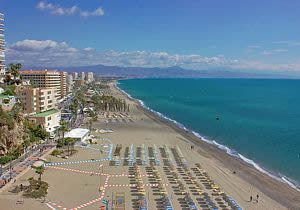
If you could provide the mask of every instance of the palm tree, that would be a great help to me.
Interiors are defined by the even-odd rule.
[[[68,129],[68,122],[64,120],[61,120],[60,122],[60,126],[59,131],[61,131],[63,136],[63,146],[64,144],[64,136],[66,131],[67,133]]]
[[[89,119],[88,122],[90,132],[92,129],[93,119]]]
[[[70,155],[70,144],[71,146],[74,142],[74,139],[70,138],[66,138],[65,141],[67,143],[68,149],[68,155]]]
[[[9,68],[8,71],[9,71],[11,75],[13,75],[15,82],[16,80],[16,79],[19,75],[19,71],[22,67],[22,64],[18,63],[16,64],[9,64]]]
[[[39,176],[39,179],[38,179],[41,183],[42,174],[43,174],[45,170],[44,166],[40,166],[36,167],[32,167],[36,169],[35,174],[36,172]]]
[[[27,148],[31,145],[30,138],[29,134],[25,133],[23,137],[23,144],[22,142],[23,149],[25,156],[24,158],[26,159],[26,152]]]

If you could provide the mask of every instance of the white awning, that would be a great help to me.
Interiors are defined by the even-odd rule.
[[[65,134],[65,138],[72,138],[84,140],[84,139],[89,133],[89,129],[80,128],[76,128]]]

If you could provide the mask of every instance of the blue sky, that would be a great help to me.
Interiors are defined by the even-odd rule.
[[[20,61],[28,65],[46,65],[51,66],[100,64],[126,66],[139,66],[143,67],[154,66],[163,67],[177,65],[187,68],[196,69],[212,69],[217,67],[243,70],[285,72],[300,74],[300,0],[253,0],[249,1],[233,0],[147,0],[46,0],[0,0],[0,12],[5,13],[7,52],[7,58],[8,62]]]

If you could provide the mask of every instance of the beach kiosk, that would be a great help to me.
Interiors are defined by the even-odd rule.
[[[88,137],[90,132],[89,129],[80,128],[77,128],[73,129],[69,132],[65,134],[65,138],[71,138],[76,140],[77,141],[85,142],[85,141]]]

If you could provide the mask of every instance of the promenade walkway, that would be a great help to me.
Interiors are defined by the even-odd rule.
[[[5,170],[1,176],[0,179],[0,189],[4,188],[7,185],[15,180],[18,175],[28,168],[30,168],[35,162],[39,160],[39,158],[46,154],[49,150],[53,148],[55,146],[48,145],[41,148],[44,148],[41,150],[37,150],[30,155],[25,159],[17,161],[17,163],[10,168],[12,169]],[[22,156],[21,159],[23,158]]]

